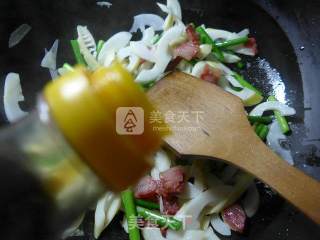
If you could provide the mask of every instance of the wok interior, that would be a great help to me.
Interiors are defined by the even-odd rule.
[[[70,0],[62,1],[47,1],[43,0],[35,1],[11,0],[0,4],[2,14],[5,14],[0,29],[0,42],[0,76],[2,80],[9,71],[20,72],[23,92],[26,100],[23,104],[24,109],[31,109],[35,102],[36,94],[50,78],[49,72],[45,69],[40,67],[41,60],[44,55],[44,48],[50,47],[55,39],[60,39],[57,65],[61,66],[64,62],[74,63],[69,41],[76,36],[76,24],[86,25],[97,39],[107,39],[110,35],[122,30],[129,30],[134,16],[139,13],[148,12],[160,13],[154,1],[140,0],[138,5],[135,1],[116,0],[110,9],[97,7],[94,1],[86,0],[74,1]],[[304,117],[302,83],[299,68],[295,54],[290,42],[280,27],[269,15],[256,5],[250,2],[223,0],[208,1],[201,0],[197,1],[185,0],[180,2],[183,9],[184,22],[193,22],[197,25],[202,24],[216,28],[226,29],[238,32],[245,28],[250,28],[251,34],[257,38],[260,59],[265,59],[280,72],[281,80],[285,86],[282,92],[284,99],[298,111],[293,124],[299,129],[303,129],[303,121]],[[285,231],[286,224],[290,219],[294,219],[295,224],[290,228],[305,239],[311,239],[311,233],[307,230],[315,228],[313,224],[276,195],[270,193],[262,183],[258,183],[261,196],[261,204],[259,212],[250,221],[247,236],[241,236],[233,235],[232,239],[271,239],[277,236],[276,231],[281,232]],[[260,68],[257,59],[247,59],[252,66],[243,71],[244,75],[266,94],[274,92],[276,86],[282,83],[269,77],[267,73]],[[32,30],[20,44],[11,49],[7,48],[7,40],[10,33],[22,23],[27,23],[32,26]],[[119,223],[122,218],[118,215],[104,233],[101,239],[129,239],[123,231]],[[93,226],[92,213],[89,213],[83,226],[86,235],[83,239],[91,238]],[[299,151],[300,141],[303,130],[290,136],[291,146],[294,152]],[[1,125],[6,124],[3,107],[1,103]],[[3,83],[0,89],[3,93]]]

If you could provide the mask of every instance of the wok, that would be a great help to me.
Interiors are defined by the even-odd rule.
[[[184,22],[190,22],[235,31],[239,31],[246,27],[250,28],[251,32],[256,38],[259,45],[259,61],[254,58],[247,59],[252,66],[242,73],[267,94],[276,91],[291,106],[295,107],[297,114],[292,120],[292,134],[289,138],[289,144],[296,167],[320,181],[320,127],[319,123],[320,111],[318,105],[320,98],[320,82],[318,78],[320,74],[320,43],[319,15],[320,7],[320,1],[258,0],[249,1],[211,0],[181,0]],[[50,78],[48,70],[40,67],[40,63],[44,53],[44,48],[49,48],[55,39],[60,39],[60,43],[58,55],[58,67],[65,62],[74,63],[72,52],[68,41],[76,36],[75,28],[77,24],[87,25],[97,39],[106,39],[113,34],[121,30],[128,30],[131,25],[133,16],[139,13],[146,12],[160,13],[154,1],[143,0],[137,1],[114,0],[111,9],[98,7],[93,0],[28,1],[18,0],[1,0],[0,5],[0,64],[1,94],[3,90],[4,76],[11,71],[20,73],[23,91],[26,100],[23,104],[23,108],[27,110],[34,106],[36,94]],[[233,234],[232,239],[269,239],[312,240],[320,239],[320,228],[260,182],[257,182],[261,196],[261,204],[258,212],[248,223],[248,228],[243,235]],[[9,34],[22,23],[29,23],[33,29],[20,44],[10,50],[7,46]],[[121,216],[117,216],[101,237],[101,239],[118,240],[127,239],[127,235],[122,230],[119,223]],[[93,239],[92,229],[93,225],[92,213],[89,212],[81,228],[85,230],[85,236],[70,239]],[[264,58],[280,73],[281,78],[277,77],[272,69],[267,71],[260,68]],[[1,101],[0,114],[0,121],[1,125],[7,124]]]

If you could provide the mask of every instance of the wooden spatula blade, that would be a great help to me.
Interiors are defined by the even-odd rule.
[[[270,150],[255,134],[249,123],[240,99],[224,91],[219,87],[186,74],[179,72],[175,72],[168,75],[157,83],[148,93],[149,98],[159,109],[165,116],[167,113],[180,115],[184,112],[190,119],[175,119],[175,121],[167,122],[170,124],[173,134],[164,140],[181,155],[198,155],[219,158],[237,166],[242,169],[254,175],[266,183],[278,192],[316,222],[320,224],[320,184],[316,181],[295,168],[291,166]],[[202,112],[202,118],[197,120],[194,116],[196,112]]]

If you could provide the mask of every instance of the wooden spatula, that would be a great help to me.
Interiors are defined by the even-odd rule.
[[[179,72],[175,72],[168,75],[158,82],[153,88],[148,91],[148,95],[150,99],[158,108],[161,112],[167,116],[167,120],[172,129],[173,134],[167,137],[165,141],[181,155],[199,155],[217,158],[224,160],[252,174],[270,186],[317,223],[320,223],[320,183],[288,164],[269,149],[256,135],[249,123],[246,116],[243,105],[240,99],[224,91],[216,85],[203,81],[186,74]],[[179,117],[174,119],[174,115]]]

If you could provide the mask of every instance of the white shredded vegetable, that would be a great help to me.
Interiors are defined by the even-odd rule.
[[[105,7],[110,8],[112,5],[113,4],[107,1],[97,1],[96,4],[101,7]]]
[[[291,165],[295,164],[294,163],[290,150],[285,148],[282,145],[281,147],[281,142],[285,142],[287,141],[287,137],[283,134],[277,120],[274,120],[272,124],[270,126],[269,131],[267,137],[267,145],[275,152],[279,155]]]
[[[167,8],[170,14],[171,14],[177,18],[177,19],[182,20],[182,15],[181,8],[180,4],[178,0],[167,0]]]
[[[168,155],[165,151],[161,150],[157,152],[154,158],[154,167],[151,171],[151,175],[155,180],[159,180],[160,178],[159,174],[171,168],[171,161]]]
[[[163,34],[157,45],[157,48],[155,52],[155,57],[156,61],[152,69],[148,70],[142,70],[138,75],[136,78],[136,81],[142,83],[148,82],[157,79],[165,70],[172,57],[172,56],[169,50],[169,45],[172,41],[180,36],[184,32],[184,28],[180,26],[176,26],[171,28]]]
[[[96,48],[96,44],[91,34],[87,28],[88,27],[81,26],[77,26],[78,36],[78,40],[80,51],[82,54],[84,59],[91,70],[95,70],[95,69],[100,66],[96,59],[96,53],[97,55]]]
[[[205,30],[212,39],[213,40],[221,39],[226,40],[230,40],[235,39],[241,37],[236,33],[235,33],[224,30],[210,28],[206,28]]]
[[[127,46],[132,36],[132,34],[128,32],[120,32],[115,34],[106,41],[103,46],[98,56],[98,61],[101,65],[108,66],[114,61],[116,56],[116,52],[123,48]]]
[[[56,39],[53,44],[51,48],[50,48],[48,52],[46,48],[45,50],[46,52],[44,57],[41,62],[41,67],[50,69],[51,70],[56,70],[57,66],[56,63],[58,48],[59,44],[59,40],[57,39]]]
[[[19,102],[24,101],[24,97],[22,94],[22,89],[20,83],[20,78],[19,74],[15,73],[9,73],[6,77],[5,81],[4,90],[3,103],[4,101],[4,108],[6,116],[9,122],[14,122],[23,117],[27,115],[27,112],[21,110],[20,105],[19,107]]]
[[[214,215],[213,213],[211,220],[211,224],[215,231],[216,231],[222,235],[227,236],[231,236],[231,230],[229,226],[220,218],[219,214],[215,213]]]
[[[262,116],[265,111],[276,110],[280,112],[282,116],[290,116],[295,114],[296,113],[295,109],[288,106],[280,102],[276,101],[266,101],[268,102],[264,102],[256,106],[249,114],[251,116]]]
[[[155,56],[155,54],[153,50],[149,48],[141,42],[130,42],[131,52],[142,59],[143,59],[150,62],[154,62],[156,61]]]
[[[140,14],[135,16],[134,17],[134,21],[132,26],[129,32],[137,32],[138,28],[142,32],[146,30],[144,29],[148,26],[152,26],[155,31],[162,30],[164,24],[164,20],[159,16],[155,14]]]
[[[98,238],[101,233],[108,225],[112,220],[119,210],[121,205],[121,201],[120,197],[111,192],[107,192],[103,198],[98,201],[95,213],[94,230],[94,234],[95,238]]]
[[[21,41],[30,31],[32,29],[30,25],[26,24],[23,24],[21,25],[11,33],[9,39],[8,43],[8,47],[11,48],[15,46],[16,45],[21,42]]]
[[[96,45],[96,43],[92,35],[86,26],[82,26],[78,25],[77,28],[78,35],[78,39],[81,39],[83,42],[85,46],[89,51],[92,56],[95,57],[97,56]]]

